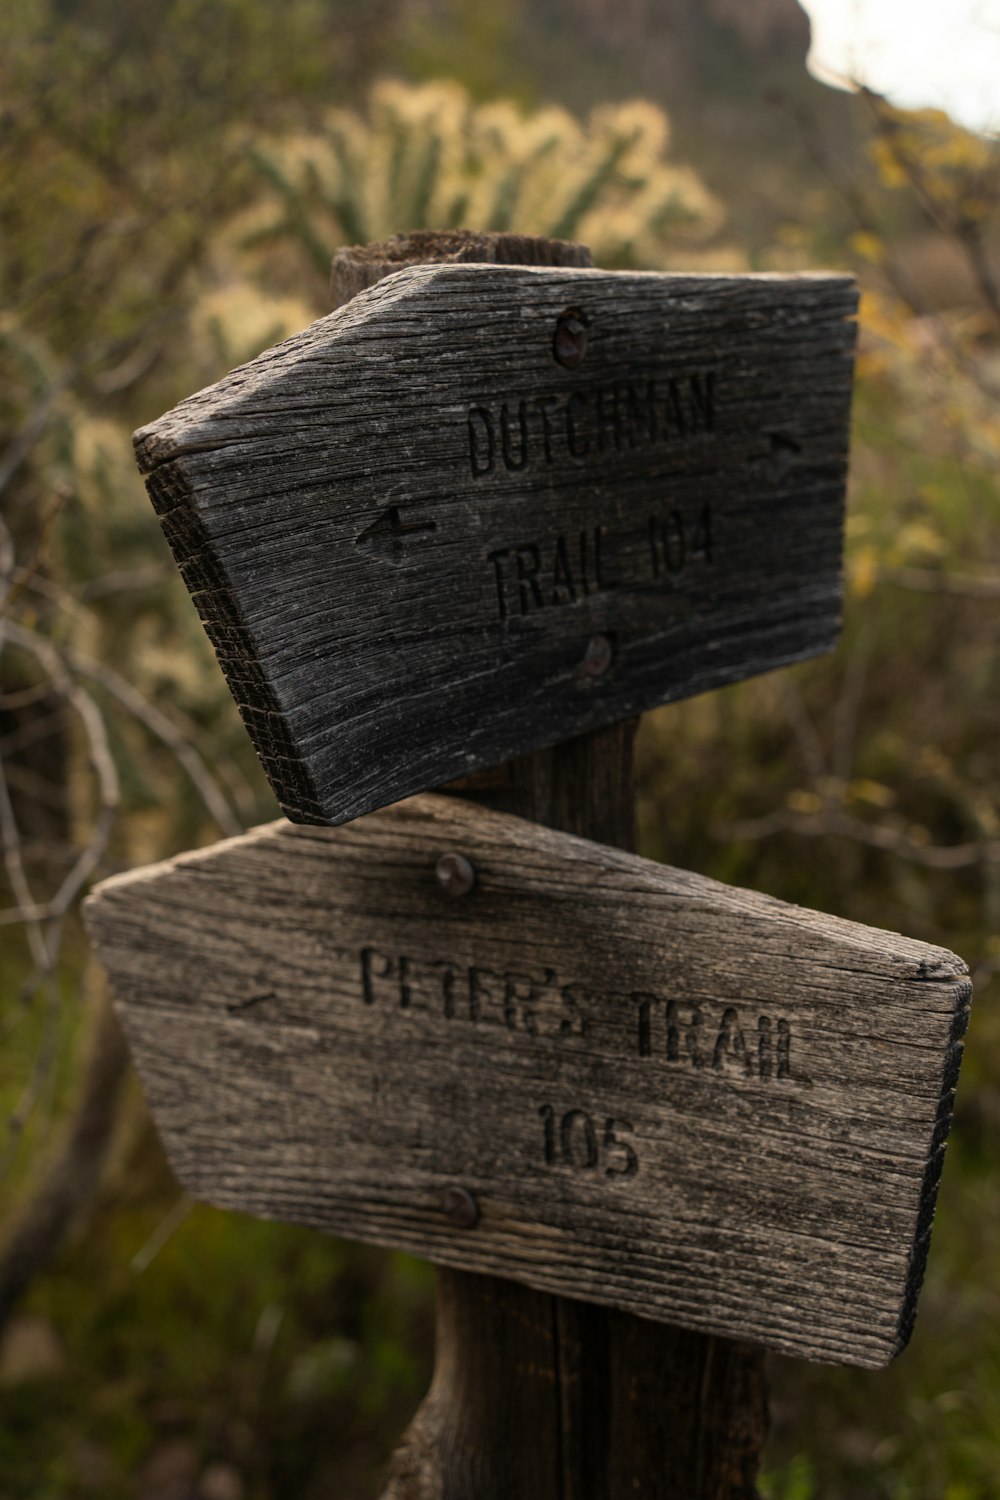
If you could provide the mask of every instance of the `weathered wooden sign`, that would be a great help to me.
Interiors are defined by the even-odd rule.
[[[406,268],[136,434],[137,454],[156,508],[282,807],[295,821],[340,823],[399,797],[678,698],[829,649],[838,630],[841,538],[856,291],[851,277],[666,275],[475,265]]]
[[[970,995],[965,965],[948,951],[817,914],[446,797],[423,796],[336,830],[274,824],[207,850],[105,882],[87,904],[87,925],[112,979],[126,1031],[175,1172],[190,1192],[213,1203],[402,1248],[455,1267],[494,1272],[548,1290],[818,1359],[877,1367],[906,1342],[921,1281]]]

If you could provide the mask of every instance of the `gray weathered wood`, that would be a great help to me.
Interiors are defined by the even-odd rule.
[[[423,796],[336,830],[277,824],[162,866],[109,880],[87,904],[88,926],[111,976],[127,1034],[176,1175],[195,1195],[226,1206],[407,1249],[446,1265],[501,1274],[528,1285],[813,1358],[871,1366],[885,1364],[908,1338],[922,1274],[969,1000],[965,965],[945,950],[810,912],[446,797]],[[476,883],[466,895],[447,894],[435,871],[442,854],[470,859]],[[475,1228],[453,1222],[441,1208],[449,1188],[473,1195],[479,1212]]]
[[[343,247],[336,252],[331,263],[331,309],[343,306],[357,295],[405,267],[415,264],[491,264],[589,268],[593,265],[590,248],[582,243],[522,234],[458,229],[454,230],[425,230],[397,234],[386,241]]]
[[[457,264],[405,268],[136,434],[137,454],[156,508],[282,807],[296,821],[339,823],[404,795],[691,694],[830,648],[840,615],[841,531],[856,294],[849,276],[690,276]]]

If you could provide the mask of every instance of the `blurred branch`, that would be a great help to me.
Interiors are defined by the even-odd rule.
[[[848,657],[843,685],[835,707],[831,769],[834,780],[842,785],[847,783],[854,762],[859,721],[864,690],[868,672],[870,640],[870,629],[865,628],[853,651]]]
[[[883,569],[878,572],[877,581],[908,590],[973,599],[1000,600],[1000,577],[953,573],[949,574],[927,569],[899,568],[895,569]]]
[[[57,486],[52,501],[39,519],[37,535],[32,553],[27,562],[5,576],[10,580],[7,588],[0,596],[0,606],[9,609],[26,587],[33,582],[43,563],[55,521],[70,496],[69,490],[63,486]]]
[[[813,114],[783,91],[774,89],[769,95],[770,102],[783,110],[794,124],[813,164],[830,185],[847,208],[859,230],[883,243],[881,227],[864,193],[831,158]],[[916,316],[928,316],[928,310],[912,285],[888,254],[886,246],[887,256],[880,268],[896,294]]]
[[[170,563],[164,562],[135,569],[113,571],[87,581],[81,587],[77,596],[82,603],[89,604],[111,596],[131,592],[140,593],[159,586],[166,578],[174,576],[174,568]]]
[[[1000,325],[1000,293],[985,244],[982,222],[960,207],[959,201],[949,202],[921,160],[908,149],[896,115],[884,97],[863,84],[858,90],[867,105],[878,136],[888,145],[898,169],[904,176],[927,219],[936,228],[960,244],[976,280],[981,296]],[[986,186],[980,173],[979,190]]]
[[[35,801],[48,807],[57,813],[64,813],[66,804],[65,789],[47,777],[41,775],[25,766],[11,763],[5,767],[6,779],[11,790],[28,795]],[[65,852],[66,845],[59,845]]]
[[[97,1187],[112,1132],[127,1061],[124,1043],[104,991],[93,985],[90,1023],[78,1098],[62,1144],[41,1177],[41,1181],[12,1224],[0,1252],[0,1329],[5,1324],[18,1300],[31,1281],[53,1259],[78,1212],[91,1200]]]
[[[198,751],[165,714],[153,705],[112,668],[71,651],[61,653],[47,639],[11,620],[0,622],[0,631],[16,646],[33,654],[57,692],[74,708],[84,724],[100,795],[100,810],[90,840],[56,894],[47,903],[35,903],[23,878],[15,888],[16,907],[0,914],[0,925],[25,922],[34,923],[64,915],[103,855],[120,799],[118,778],[104,723],[96,702],[70,674],[69,668],[99,684],[156,738],[168,747],[184,770],[212,818],[226,837],[241,833],[244,827],[212,776]],[[12,858],[19,860],[19,842],[14,841]],[[5,856],[8,847],[5,827]]]
[[[911,863],[939,870],[951,870],[1000,862],[1000,839],[987,839],[952,845],[924,844],[911,837],[904,831],[881,824],[873,824],[846,813],[841,808],[826,806],[813,815],[780,809],[759,818],[718,824],[712,828],[713,837],[722,840],[760,840],[784,833],[805,837],[839,836],[894,854]]]
[[[998,390],[973,352],[970,341],[956,335],[946,319],[935,314],[902,268],[877,212],[872,194],[832,160],[812,113],[780,90],[771,92],[771,102],[784,110],[795,125],[810,158],[840,198],[860,232],[880,249],[876,267],[890,290],[914,317],[932,322],[955,365],[982,391],[995,399]],[[878,138],[885,144],[925,219],[959,250],[968,265],[984,308],[1000,331],[1000,288],[989,256],[985,218],[979,219],[962,208],[958,200],[948,204],[929,167],[905,148],[895,114],[887,99],[853,79],[849,85],[865,99]],[[1000,204],[1000,153],[998,149],[991,192],[993,215]]]
[[[42,636],[8,619],[0,622],[0,642],[4,636],[13,644],[34,656],[57,691],[75,710],[84,728],[90,764],[94,772],[98,790],[98,813],[89,839],[55,895],[48,902],[38,906],[28,897],[34,920],[63,917],[104,854],[120,801],[120,785],[103,718],[93,698],[72,678],[56,648]],[[0,913],[0,922],[25,919],[22,913]]]
[[[811,779],[820,781],[827,773],[826,756],[822,742],[810,717],[798,683],[785,672],[777,676],[775,680],[789,724],[792,730],[805,770]]]
[[[170,1210],[159,1223],[147,1240],[130,1260],[130,1269],[137,1275],[145,1271],[194,1208],[195,1201],[188,1192],[182,1192]]]
[[[0,457],[0,494],[2,494],[45,430],[53,410],[73,378],[70,372],[66,371],[59,380],[53,384],[37,402],[22,424],[20,430]]]
[[[54,695],[51,684],[44,680],[29,687],[7,693],[0,692],[0,710],[15,712],[22,708],[31,706]]]
[[[198,751],[165,714],[145,698],[117,672],[105,664],[87,659],[70,650],[65,657],[75,670],[99,683],[156,738],[169,748],[185,771],[207,810],[225,836],[233,836],[244,832],[243,825],[223,795]]]
[[[120,394],[141,380],[154,367],[161,357],[162,349],[156,344],[146,347],[141,343],[135,350],[112,369],[100,374],[95,375],[92,382],[95,393],[102,398]]]
[[[10,1136],[6,1149],[0,1153],[0,1167],[4,1167],[12,1154],[14,1138],[18,1136],[29,1118],[50,1074],[56,1043],[58,1016],[58,996],[54,980],[58,930],[52,927],[47,933],[43,927],[43,918],[49,914],[36,907],[24,866],[22,841],[2,764],[0,764],[0,830],[4,851],[4,860],[16,904],[15,911],[17,919],[25,924],[28,944],[34,968],[19,997],[22,1006],[31,1003],[39,991],[44,991],[48,999],[46,1023],[40,1045],[23,1091],[8,1121]],[[0,913],[1,919],[10,913]]]
[[[22,841],[10,794],[2,760],[0,760],[0,835],[2,835],[4,863],[15,903],[12,913],[0,911],[0,923],[10,919],[24,924],[33,963],[37,971],[48,971],[51,959],[41,924],[48,912],[37,905],[27,877],[23,859]]]
[[[0,516],[0,596],[5,595],[16,566],[16,554],[12,535],[5,521]]]
[[[58,730],[63,720],[62,711],[58,706],[43,714],[28,718],[10,733],[0,739],[0,760],[20,752],[45,739]]]

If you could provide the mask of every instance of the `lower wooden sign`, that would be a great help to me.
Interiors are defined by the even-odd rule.
[[[922,1276],[971,992],[964,963],[948,951],[805,910],[442,796],[424,795],[336,829],[276,823],[198,853],[105,882],[87,903],[87,925],[111,977],[121,1016],[173,1168],[188,1190],[211,1203],[320,1228],[672,1323],[768,1345],[802,1357],[874,1367],[887,1363],[908,1339]]]

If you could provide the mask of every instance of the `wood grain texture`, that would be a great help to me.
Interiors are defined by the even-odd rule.
[[[752,1500],[768,1424],[762,1348],[679,1329],[605,1307],[540,1292],[507,1279],[438,1266],[435,1375],[431,1391],[415,1415],[392,1459],[382,1500],[463,1500],[472,1493],[480,1500],[623,1500]],[[634,721],[625,721],[473,774],[446,788],[484,805],[630,851],[635,847]],[[334,257],[332,287],[336,307],[373,282],[373,264],[389,275],[401,262],[467,261],[543,265],[590,265],[587,248],[550,240],[464,233],[396,236],[388,263],[385,246],[354,247]]]
[[[567,1298],[548,1296],[500,1278],[440,1269],[434,1384],[392,1460],[384,1500],[605,1500],[756,1500],[755,1478],[767,1425],[760,1350]]]
[[[530,1286],[817,1359],[870,1366],[887,1363],[908,1338],[924,1263],[970,995],[965,966],[947,951],[813,913],[446,797],[423,796],[336,830],[277,824],[162,866],[106,882],[87,905],[87,925],[110,974],[127,1034],[176,1175],[199,1198],[408,1250],[443,1264],[520,1279]],[[472,860],[477,883],[466,897],[447,896],[434,871],[447,852]],[[442,1195],[454,1185],[474,1195],[481,1215],[475,1229],[457,1228],[442,1211]]]
[[[564,1296],[545,1296],[512,1281],[438,1267],[437,1369],[430,1397],[420,1408],[394,1458],[385,1500],[423,1500],[427,1494],[457,1499],[473,1493],[482,1500],[635,1500],[756,1500],[755,1482],[768,1427],[763,1348],[678,1327]],[[484,805],[630,851],[635,848],[634,722],[599,730],[475,775],[449,788]],[[518,1393],[498,1410],[496,1390],[513,1388]]]
[[[655,275],[562,268],[453,264],[405,268],[136,434],[136,452],[166,532],[282,807],[293,820],[339,823],[408,794],[685,696],[828,649],[839,625],[842,515],[856,296],[852,278]],[[586,335],[582,363],[569,369],[556,331],[571,310]]]

